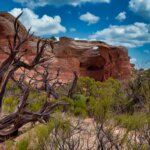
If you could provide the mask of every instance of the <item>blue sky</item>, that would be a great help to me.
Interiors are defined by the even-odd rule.
[[[130,57],[132,62],[136,64],[136,67],[150,68],[150,0],[0,0],[0,11],[7,11],[16,16],[22,11],[25,12],[20,20],[27,28],[32,27],[32,31],[38,36],[47,37],[54,36],[58,37],[62,36],[66,36],[78,39],[95,40],[101,40],[113,45],[120,45],[128,47]]]

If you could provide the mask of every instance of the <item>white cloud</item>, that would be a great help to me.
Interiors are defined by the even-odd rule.
[[[17,16],[23,11],[23,15],[21,16],[20,20],[27,29],[31,27],[31,32],[33,32],[37,35],[46,35],[57,34],[61,32],[66,32],[66,28],[65,27],[61,25],[61,20],[60,16],[51,17],[47,15],[43,15],[41,18],[31,10],[27,8],[22,9],[18,8],[14,8],[14,9],[10,11],[11,14],[16,17]]]
[[[126,12],[122,11],[124,12],[120,12],[115,18],[116,20],[121,21],[125,20],[126,18]]]
[[[125,46],[129,48],[130,46],[130,48],[142,46],[145,44],[150,43],[150,26],[149,24],[141,23],[136,22],[136,23],[129,25],[120,25],[122,26],[112,25],[114,26],[110,25],[109,27],[97,32],[90,36],[91,40],[93,38],[99,40],[101,40],[113,45],[120,45]]]
[[[130,63],[135,64],[137,61],[137,59],[135,58],[131,58],[130,61]]]
[[[100,19],[99,17],[94,15],[89,12],[88,12],[84,14],[79,17],[80,20],[88,23],[88,25],[94,24],[98,22]]]
[[[87,41],[89,39],[83,38],[81,38],[75,37],[74,40],[80,40]]]
[[[144,17],[145,18],[150,19],[150,0],[130,0],[129,5],[130,10],[134,11],[133,12],[138,14],[139,15]]]
[[[74,28],[70,28],[70,32],[75,32],[77,30]]]
[[[112,1],[110,0],[13,0],[14,2],[21,3],[21,4],[31,8],[40,7],[42,7],[48,5],[60,6],[65,5],[69,5],[76,6],[86,3],[109,3]]]

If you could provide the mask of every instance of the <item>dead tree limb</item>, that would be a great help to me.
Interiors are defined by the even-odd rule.
[[[14,27],[15,33],[12,41],[8,36],[8,48],[7,55],[8,55],[7,59],[3,62],[2,63],[0,67],[0,111],[1,113],[2,103],[2,102],[6,87],[8,81],[12,76],[15,72],[17,70],[22,67],[29,70],[33,69],[35,66],[47,60],[47,58],[44,58],[43,56],[45,49],[46,44],[47,46],[47,42],[46,40],[44,41],[39,40],[37,43],[37,48],[35,56],[32,61],[31,64],[28,64],[21,60],[21,58],[25,55],[28,50],[23,48],[23,45],[29,41],[33,35],[31,34],[30,33],[30,28],[25,35],[21,37],[20,34],[20,25],[18,22],[19,17],[23,14],[22,13],[15,19],[14,23]],[[2,51],[6,51],[2,49],[4,48],[0,48]]]
[[[21,92],[20,93],[19,103],[16,108],[14,112],[2,118],[0,118],[0,142],[4,141],[9,138],[13,136],[17,136],[18,134],[18,130],[24,125],[30,122],[34,123],[35,122],[40,122],[44,123],[48,121],[51,116],[54,112],[55,108],[61,106],[68,105],[68,103],[61,101],[59,101],[59,97],[56,91],[55,86],[57,85],[61,85],[61,84],[57,79],[59,75],[60,70],[57,70],[56,75],[55,77],[51,78],[49,76],[49,66],[43,66],[44,70],[43,74],[41,72],[37,70],[38,76],[40,73],[41,77],[41,80],[38,80],[35,75],[35,77],[31,77],[29,82],[25,84],[26,75],[26,71],[24,70],[29,70],[29,71],[33,69],[35,73],[36,71],[36,66],[40,64],[40,65],[48,59],[44,57],[45,48],[47,44],[47,41],[39,40],[37,43],[36,53],[33,59],[30,64],[27,63],[23,61],[23,57],[26,53],[28,50],[23,48],[23,45],[31,39],[32,35],[32,33],[30,36],[30,28],[28,31],[25,35],[21,37],[20,34],[20,25],[18,22],[19,17],[23,14],[22,13],[15,19],[14,23],[14,27],[15,33],[13,39],[8,38],[8,51],[6,51],[1,48],[0,48],[4,53],[8,55],[8,56],[0,66],[0,112],[2,108],[2,103],[4,96],[6,88],[7,82],[11,79],[14,83],[19,88]],[[36,86],[32,85],[33,84],[37,84],[37,82],[41,82],[42,82],[44,89],[43,89],[47,94],[47,96],[45,102],[41,108],[38,112],[30,112],[27,108],[28,104],[27,101],[29,97],[29,93],[32,91],[30,90]],[[68,96],[71,96],[74,88],[77,81],[77,76],[74,72],[75,78],[73,84],[69,90]],[[19,76],[21,77],[19,79],[14,76],[16,71],[21,68],[22,68],[24,69],[23,74]],[[57,101],[53,103],[52,104],[49,100],[52,95],[53,99],[57,99]],[[53,80],[54,82],[51,81]]]
[[[54,112],[55,108],[59,106],[68,105],[68,103],[62,101],[58,101],[52,104],[47,100],[45,100],[45,102],[41,108],[42,109],[37,112],[31,112],[26,109],[27,105],[28,105],[27,101],[29,96],[30,91],[31,93],[30,85],[28,85],[24,84],[24,83],[21,77],[20,77],[19,81],[14,78],[13,79],[13,80],[20,89],[21,91],[20,101],[14,112],[5,117],[0,120],[0,141],[2,142],[7,139],[13,136],[17,136],[19,128],[20,128],[24,125],[30,122],[37,122],[46,123]]]

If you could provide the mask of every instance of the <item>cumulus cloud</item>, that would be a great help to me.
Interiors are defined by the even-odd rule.
[[[14,8],[14,9],[10,11],[11,14],[16,17],[17,16],[23,11],[23,15],[21,16],[20,20],[27,29],[31,27],[31,32],[33,32],[37,35],[46,35],[57,34],[61,32],[66,32],[66,28],[65,27],[61,25],[61,20],[60,16],[51,17],[47,15],[43,15],[41,18],[31,10],[27,8],[22,9],[18,8]]]
[[[120,12],[115,18],[116,20],[121,21],[125,20],[126,18],[126,12],[124,11],[122,12]]]
[[[119,25],[121,26],[115,25],[110,25],[109,27],[97,32],[90,36],[91,39],[95,39],[104,41],[113,45],[120,45],[125,46],[129,48],[137,47],[142,46],[145,44],[150,43],[150,25],[148,24],[136,22],[136,23],[129,25]]]
[[[135,58],[131,58],[130,61],[130,63],[135,64],[137,61],[137,59]]]
[[[75,37],[74,40],[80,40],[87,41],[89,39],[85,38],[81,38]]]
[[[91,14],[90,12],[88,12],[84,14],[79,17],[80,20],[88,23],[88,25],[94,24],[98,22],[100,19],[99,17],[94,15],[95,14]]]
[[[76,6],[86,3],[109,3],[112,1],[110,0],[56,0],[58,1],[54,0],[13,0],[14,2],[21,3],[21,4],[31,8],[40,7],[42,7],[48,5],[60,6],[65,5],[69,5]]]
[[[150,0],[130,0],[129,5],[130,10],[139,15],[144,17],[145,18],[150,19]]]

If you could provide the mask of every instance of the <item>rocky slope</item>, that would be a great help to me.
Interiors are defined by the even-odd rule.
[[[130,78],[133,68],[133,67],[130,63],[130,58],[129,58],[127,49],[124,47],[118,47],[109,45],[103,42],[97,41],[88,41],[76,40],[69,38],[63,37],[58,41],[53,44],[54,48],[52,52],[50,45],[46,47],[49,57],[53,56],[53,58],[47,63],[50,63],[49,68],[52,74],[55,74],[55,72],[59,67],[61,72],[60,76],[60,80],[64,82],[66,82],[72,78],[72,72],[75,71],[81,76],[87,76],[95,78],[97,80],[102,81],[110,77],[123,80],[128,79]],[[15,18],[11,15],[8,13],[0,12],[0,46],[5,49],[8,49],[7,37],[13,38],[14,32],[13,23]],[[28,48],[28,52],[26,56],[23,58],[28,62],[30,62],[32,58],[35,54],[36,44],[39,38],[34,36],[29,42],[24,45],[24,48]],[[20,29],[20,36],[22,36],[27,32],[24,26],[20,23],[21,28]],[[4,52],[0,51],[0,60],[1,62],[7,57],[2,53]]]

